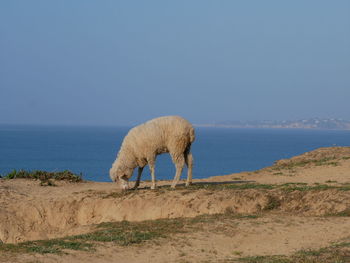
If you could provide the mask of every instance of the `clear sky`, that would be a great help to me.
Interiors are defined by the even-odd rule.
[[[151,118],[164,115],[181,115],[195,123],[206,123],[225,120],[275,120],[317,117],[335,117],[350,119],[350,0],[295,0],[291,1],[231,0],[181,0],[137,1],[41,0],[0,0],[0,123],[38,124],[115,125],[127,125],[139,123]]]

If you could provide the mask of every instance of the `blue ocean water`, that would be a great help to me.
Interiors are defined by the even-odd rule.
[[[16,126],[0,125],[0,174],[5,174],[14,169],[19,169],[56,171],[68,169],[83,174],[84,179],[96,181],[110,181],[108,171],[117,154],[123,138],[130,128],[126,127],[86,127],[42,126]],[[203,178],[216,175],[221,175],[244,171],[256,170],[272,164],[275,160],[291,157],[320,147],[333,146],[350,146],[350,131],[317,130],[281,129],[236,129],[214,128],[196,128],[196,140],[192,147],[195,162],[194,167],[194,178]],[[157,157],[156,170],[156,179],[173,179],[175,170],[168,153]],[[143,179],[150,180],[149,169],[145,169]],[[186,178],[184,172],[181,178]]]

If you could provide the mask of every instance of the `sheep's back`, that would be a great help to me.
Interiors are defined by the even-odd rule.
[[[186,120],[181,117],[177,116],[166,116],[151,120],[145,123],[135,127],[131,129],[125,138],[123,144],[126,144],[134,149],[135,153],[140,152],[140,153],[149,151],[161,153],[167,150],[166,148],[173,140],[177,140],[179,139],[184,140],[188,143],[192,143],[194,139],[194,130],[192,125]]]

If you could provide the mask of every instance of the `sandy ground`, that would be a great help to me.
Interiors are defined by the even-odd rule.
[[[0,257],[5,262],[107,262],[183,262],[216,262],[223,260],[238,258],[238,254],[242,256],[283,254],[287,255],[302,249],[314,249],[326,246],[333,242],[348,237],[350,232],[350,218],[328,218],[293,216],[278,215],[270,215],[258,219],[238,220],[233,222],[225,232],[218,231],[214,232],[209,230],[190,234],[179,234],[167,240],[163,240],[159,243],[150,242],[144,245],[137,245],[129,247],[120,247],[109,244],[100,247],[94,252],[71,252],[67,255],[60,255],[50,254],[4,255]]]
[[[142,183],[141,189],[125,195],[120,192],[113,183],[97,183],[93,182],[75,183],[56,182],[56,187],[42,186],[36,181],[18,179],[14,180],[0,180],[0,240],[4,243],[16,243],[29,240],[46,239],[89,232],[95,228],[95,224],[124,220],[135,221],[164,218],[193,217],[203,214],[225,213],[228,209],[234,213],[252,214],[263,213],[258,219],[235,219],[224,224],[224,228],[208,225],[201,230],[190,234],[177,234],[168,239],[162,239],[156,242],[151,241],[128,247],[122,247],[110,244],[101,246],[95,252],[83,252],[69,251],[68,255],[38,254],[16,254],[4,253],[0,254],[0,262],[161,262],[196,262],[228,260],[242,256],[290,254],[301,249],[314,249],[323,247],[350,237],[350,217],[327,217],[323,215],[339,213],[350,209],[350,191],[341,191],[334,189],[318,191],[299,191],[285,192],[278,189],[267,190],[257,189],[233,190],[197,189],[192,191],[181,187],[175,191],[163,190],[150,191],[148,182]],[[342,185],[350,182],[350,148],[333,147],[314,151],[291,159],[278,162],[273,166],[258,171],[219,176],[201,180],[194,180],[195,185],[207,182],[212,184],[229,182],[238,183],[252,182],[262,184],[306,183],[310,185],[320,184]],[[266,212],[271,200],[278,200],[278,208]],[[171,182],[163,181],[157,185],[167,185]]]

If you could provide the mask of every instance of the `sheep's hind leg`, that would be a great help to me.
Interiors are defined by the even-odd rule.
[[[173,182],[171,186],[171,188],[175,188],[180,179],[181,174],[185,163],[185,159],[183,155],[180,156],[182,157],[176,158],[178,159],[173,158],[174,164],[175,162],[176,170],[176,174],[174,178]]]
[[[151,174],[152,179],[152,183],[151,188],[152,190],[156,189],[155,173],[155,163],[153,162],[149,162],[149,166]]]
[[[133,189],[137,189],[140,183],[140,180],[142,173],[144,167],[139,167],[138,170],[138,174],[137,179],[133,188]]]
[[[192,177],[193,161],[193,157],[191,152],[190,152],[185,155],[185,161],[188,169],[187,173],[187,177],[186,186],[190,186],[188,185],[192,184]]]

